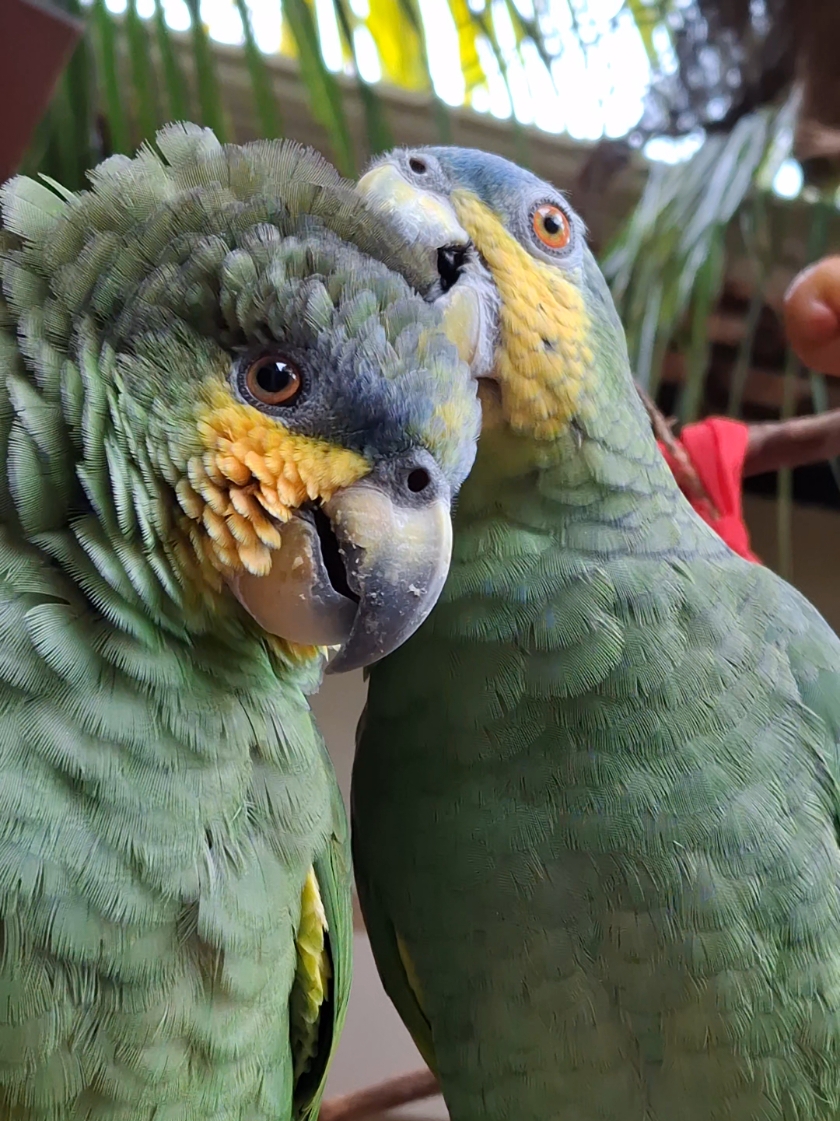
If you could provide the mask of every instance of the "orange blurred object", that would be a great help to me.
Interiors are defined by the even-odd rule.
[[[829,375],[840,376],[840,256],[827,256],[799,273],[784,296],[784,321],[790,344],[802,363],[812,369]]]

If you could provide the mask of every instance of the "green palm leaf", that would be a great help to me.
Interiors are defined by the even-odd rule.
[[[297,46],[301,77],[308,91],[313,115],[324,126],[329,136],[335,162],[342,173],[349,176],[355,175],[357,170],[353,143],[342,104],[340,90],[333,74],[327,69],[321,54],[316,25],[310,7],[305,0],[284,0],[283,10]]]
[[[166,22],[162,0],[155,0],[155,11],[154,20],[157,45],[162,67],[168,102],[168,120],[186,120],[190,114],[185,82],[173,48],[172,36]]]
[[[279,109],[272,89],[270,76],[264,56],[257,46],[253,33],[250,15],[245,0],[235,0],[243,29],[245,59],[251,82],[260,133],[265,138],[274,138],[282,135],[282,124]]]
[[[185,0],[189,12],[197,90],[202,123],[213,130],[221,142],[227,140],[227,128],[220,97],[220,89],[207,32],[201,19],[199,0]]]

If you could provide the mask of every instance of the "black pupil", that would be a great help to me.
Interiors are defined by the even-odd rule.
[[[284,361],[275,360],[266,363],[259,368],[256,374],[256,381],[259,387],[267,394],[273,395],[279,393],[288,388],[293,379],[293,374],[288,365]]]
[[[427,170],[427,165],[423,160],[416,158],[411,158],[409,161],[409,165],[412,171],[421,174]]]
[[[547,233],[553,236],[561,232],[562,226],[561,221],[557,215],[550,213],[544,216],[544,227]]]
[[[407,480],[407,484],[410,491],[414,493],[420,493],[430,484],[431,480],[428,471],[422,468],[416,468],[409,473]]]

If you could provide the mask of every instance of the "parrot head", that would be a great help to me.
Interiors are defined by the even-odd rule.
[[[480,417],[474,386],[433,297],[443,297],[437,254],[402,244],[321,157],[288,141],[223,147],[208,130],[172,125],[134,159],[116,156],[91,173],[91,189],[76,196],[23,178],[4,187],[3,316],[20,352],[5,380],[11,406],[32,382],[59,416],[78,481],[58,517],[71,526],[94,513],[117,550],[138,539],[159,581],[177,601],[195,603],[196,618],[245,610],[262,629],[296,647],[339,647],[330,669],[350,669],[379,659],[408,637],[433,607],[447,573],[451,546],[450,502],[471,466]],[[17,519],[24,528],[51,529],[18,502]],[[459,309],[460,351],[472,359],[461,335],[470,315]]]
[[[601,271],[587,245],[583,223],[557,188],[500,157],[476,150],[439,147],[395,150],[375,162],[357,186],[373,211],[398,228],[406,240],[461,263],[460,276],[451,284],[450,301],[459,294],[473,335],[460,328],[475,377],[481,379],[485,422],[502,421],[516,432],[545,441],[597,424],[598,401],[605,392],[623,395],[631,383],[623,329]]]

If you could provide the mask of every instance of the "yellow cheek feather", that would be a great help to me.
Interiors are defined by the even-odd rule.
[[[291,433],[279,423],[251,406],[235,401],[226,386],[219,382],[206,388],[205,403],[197,415],[197,430],[206,451],[188,461],[188,477],[180,480],[176,488],[177,498],[189,522],[186,530],[200,560],[206,560],[222,574],[244,569],[259,576],[269,573],[272,551],[281,548],[280,534],[271,519],[285,523],[306,500],[328,500],[337,489],[353,484],[371,470],[362,456],[317,439]]]
[[[503,410],[512,429],[543,440],[554,440],[580,408],[582,394],[593,357],[587,342],[590,324],[581,292],[559,270],[535,259],[510,235],[496,216],[470,193],[455,190],[451,197],[459,221],[473,240],[489,268],[501,298],[500,320],[501,338],[495,370],[501,386]]]

